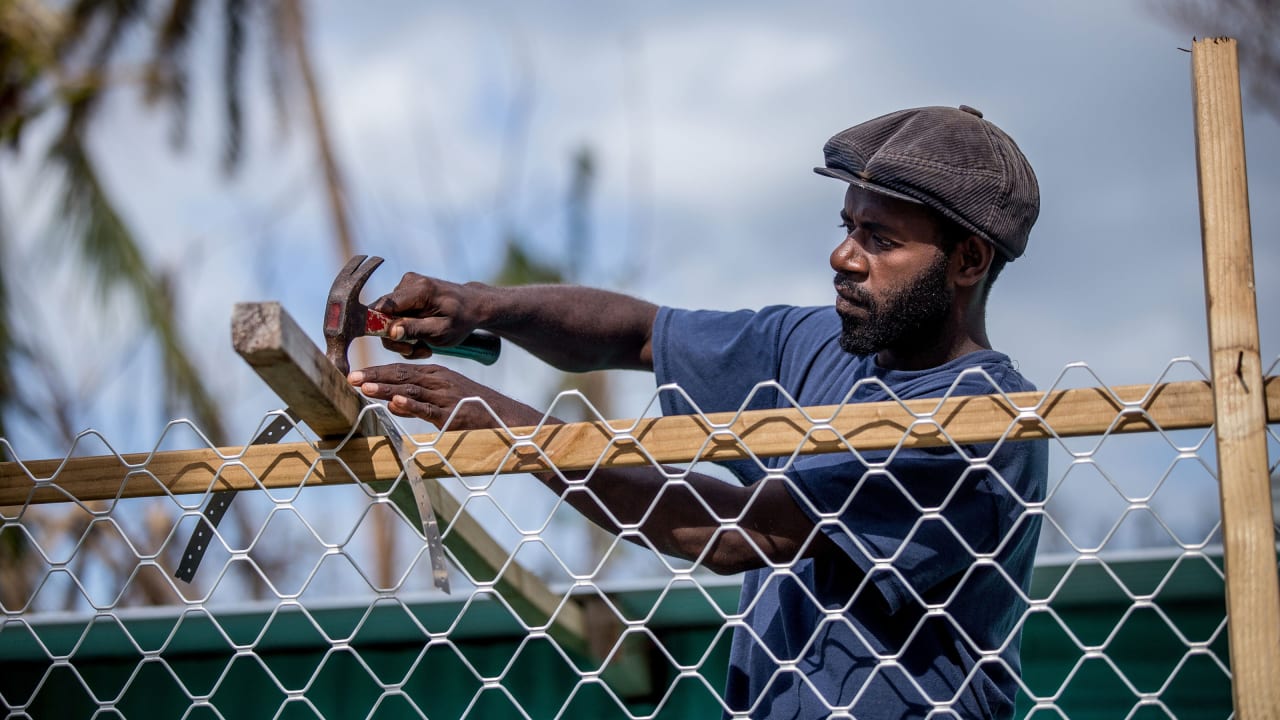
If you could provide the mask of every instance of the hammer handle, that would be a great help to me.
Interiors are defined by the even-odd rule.
[[[433,354],[450,356],[477,361],[485,365],[493,365],[499,357],[501,346],[501,338],[485,331],[475,331],[455,345],[445,347],[426,345]],[[366,335],[386,337],[388,333],[390,324],[396,319],[370,308],[367,312]],[[422,344],[415,341],[405,341],[414,344]]]

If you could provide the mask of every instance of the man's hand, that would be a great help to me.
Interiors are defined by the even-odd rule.
[[[536,425],[543,420],[543,413],[507,397],[456,372],[440,366],[398,363],[367,368],[348,374],[348,382],[369,398],[387,400],[389,411],[400,416],[421,418],[442,429],[463,430],[501,427],[495,414],[509,427]]]
[[[444,347],[458,344],[477,328],[480,322],[478,311],[484,286],[477,284],[461,285],[409,272],[405,274],[392,292],[380,298],[369,306],[373,309],[399,319],[392,323],[389,336],[383,339],[384,347],[409,359],[423,359],[433,354],[427,344]]]
[[[609,369],[652,370],[651,336],[658,308],[653,304],[613,292],[563,285],[535,285],[515,287],[495,287],[475,282],[459,284],[408,272],[393,291],[368,306],[372,309],[397,318],[390,326],[390,336],[383,339],[384,347],[409,359],[422,359],[431,356],[431,349],[408,341],[443,347],[455,346],[477,329],[485,330],[519,346],[560,370],[575,372]]]

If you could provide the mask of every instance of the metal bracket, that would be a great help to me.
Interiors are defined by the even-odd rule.
[[[399,458],[421,518],[423,535],[426,541],[432,568],[433,584],[448,595],[450,591],[447,565],[437,520],[422,476],[414,459],[416,447],[410,440],[403,435],[385,407],[381,405],[374,405],[370,411],[374,413],[385,435]]]
[[[202,512],[200,519],[188,542],[174,576],[184,582],[191,583],[206,551],[213,539],[215,530],[239,491],[235,490],[214,492]],[[252,441],[252,445],[276,444],[295,426],[298,420],[292,411],[286,410],[258,434]]]

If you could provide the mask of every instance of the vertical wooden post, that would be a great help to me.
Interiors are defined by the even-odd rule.
[[[1192,56],[1194,108],[1201,219],[1226,574],[1226,588],[1235,717],[1239,719],[1280,718],[1280,594],[1267,462],[1266,427],[1254,282],[1239,75],[1235,39],[1213,38],[1194,42]]]

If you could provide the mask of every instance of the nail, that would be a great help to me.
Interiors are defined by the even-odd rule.
[[[364,376],[363,372],[359,371],[354,371],[348,374],[348,379],[349,383],[353,385],[358,385],[362,384]]]
[[[392,340],[400,340],[405,334],[404,328],[400,325],[396,325],[391,328],[389,335]]]
[[[361,386],[361,390],[367,395],[374,395],[379,391],[379,387],[377,383],[365,383]]]

